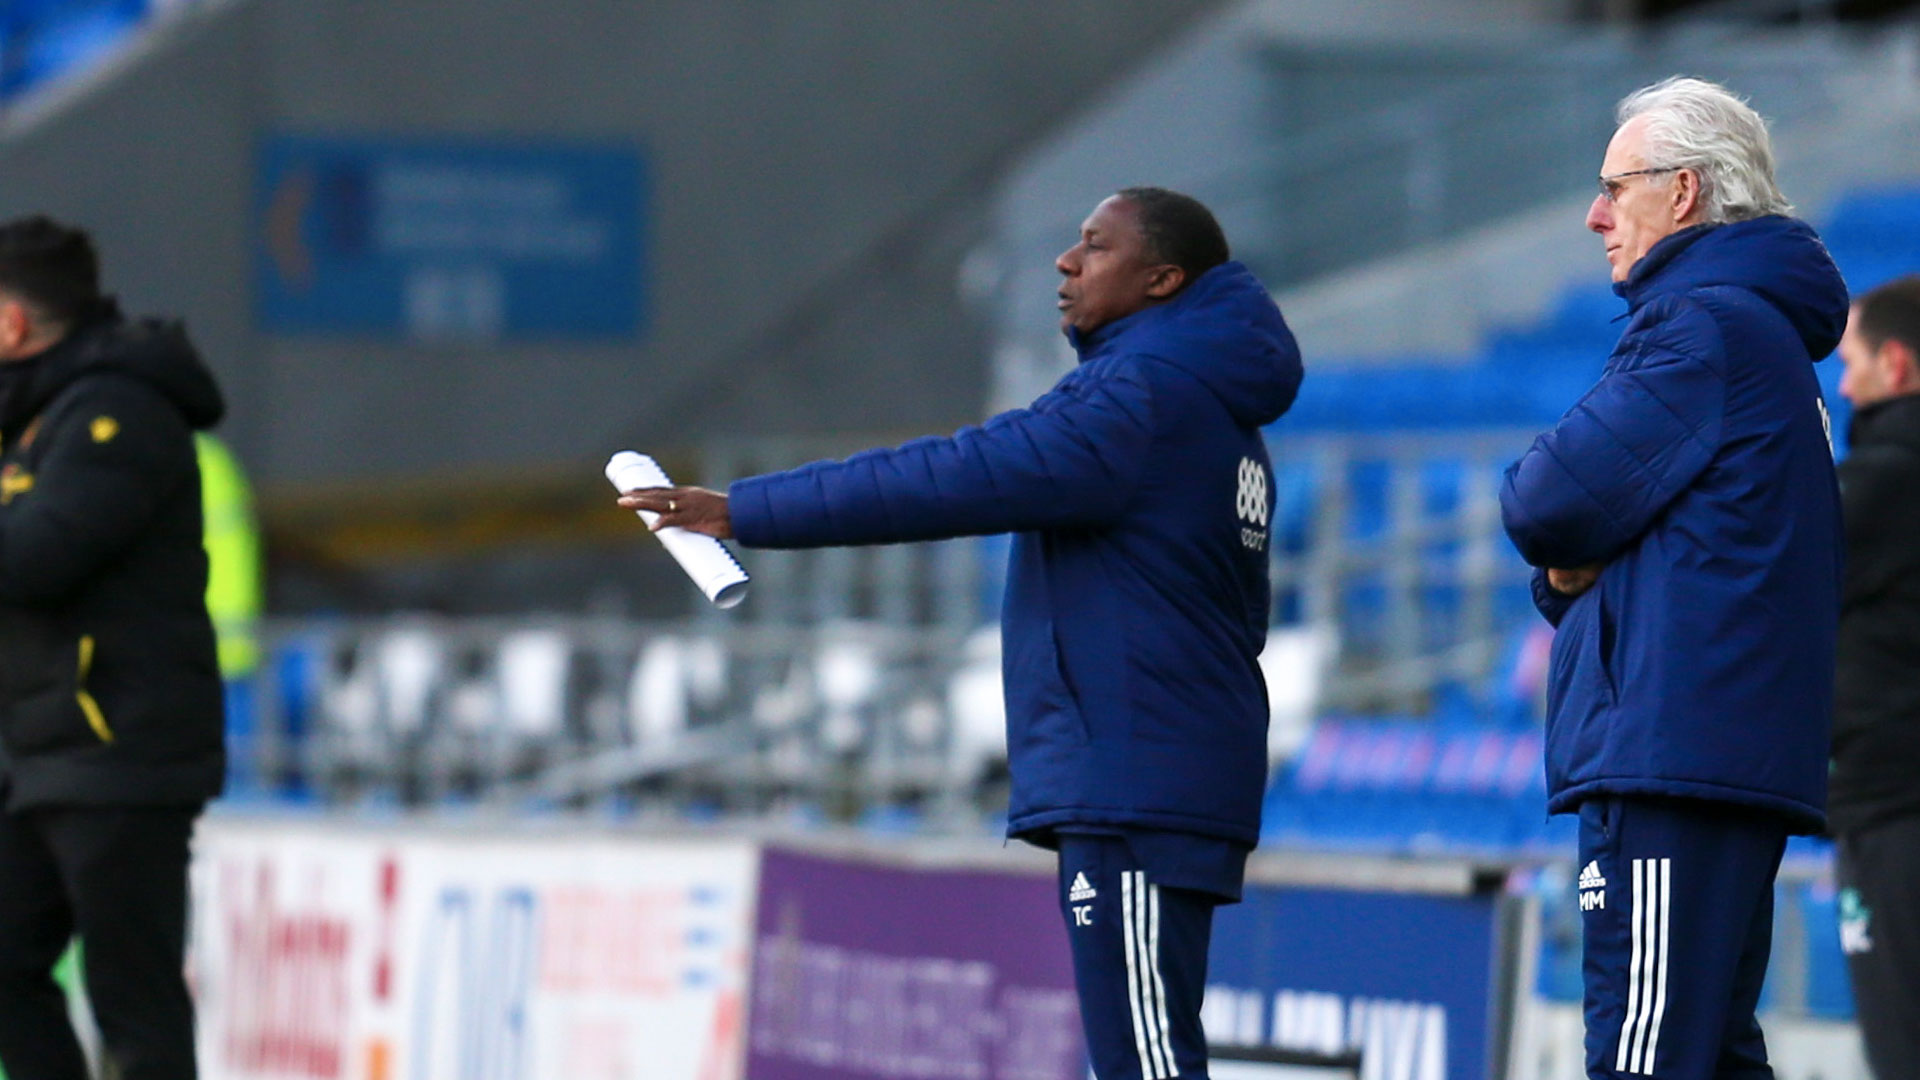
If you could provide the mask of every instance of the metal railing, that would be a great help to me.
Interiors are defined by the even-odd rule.
[[[1314,100],[1341,98],[1342,88],[1395,75],[1409,87],[1400,100],[1344,113],[1257,144],[1254,154],[1216,184],[1221,208],[1248,212],[1267,227],[1241,239],[1247,258],[1272,285],[1281,286],[1466,231],[1561,196],[1579,179],[1594,173],[1613,126],[1613,106],[1625,93],[1679,72],[1724,82],[1754,101],[1774,123],[1790,126],[1828,114],[1835,105],[1834,81],[1861,66],[1861,49],[1828,31],[1760,32],[1746,26],[1714,22],[1667,29],[1656,35],[1616,33],[1477,49],[1379,50],[1347,57],[1327,49],[1270,49],[1278,96],[1284,71],[1303,68],[1320,83]]]
[[[1501,528],[1497,495],[1500,474],[1528,443],[1531,432],[1514,430],[1453,433],[1298,437],[1275,440],[1272,451],[1284,501],[1292,494],[1306,505],[1282,509],[1294,521],[1306,524],[1305,535],[1275,537],[1275,610],[1284,620],[1335,628],[1340,646],[1320,697],[1325,707],[1421,713],[1441,684],[1479,682],[1492,674],[1516,622],[1530,615],[1526,588],[1530,571],[1511,549]]]
[[[1768,27],[1735,20],[1673,20],[1655,29],[1584,28],[1422,45],[1356,45],[1272,41],[1250,32],[1242,51],[1256,57],[1245,93],[1259,103],[1229,148],[1197,176],[1186,161],[1150,163],[1207,202],[1230,228],[1234,250],[1271,288],[1285,288],[1460,235],[1583,191],[1588,192],[1611,132],[1615,102],[1633,90],[1678,72],[1722,81],[1751,100],[1777,131],[1804,129],[1832,117],[1866,85],[1891,85],[1903,76],[1884,39],[1830,26]],[[1052,353],[1051,289],[1040,287],[1086,208],[1068,205],[1054,218],[1016,220],[993,243],[1003,347],[1042,356]]]
[[[862,622],[766,628],[745,624],[716,629],[697,620],[656,625],[587,618],[505,620],[398,615],[374,620],[274,623],[267,630],[269,662],[249,683],[250,721],[231,742],[236,794],[306,795],[329,804],[665,805],[735,814],[771,813],[791,804],[846,821],[873,807],[908,806],[929,819],[974,819],[976,799],[1004,754],[996,636]]]

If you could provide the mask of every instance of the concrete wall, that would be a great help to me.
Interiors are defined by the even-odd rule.
[[[171,28],[139,59],[0,137],[0,215],[43,209],[93,226],[105,250],[109,280],[133,309],[184,314],[233,398],[232,438],[268,488],[347,478],[383,478],[593,462],[620,445],[670,446],[731,434],[943,429],[978,418],[986,399],[986,329],[958,294],[958,266],[985,233],[990,178],[1014,155],[1217,0],[1031,0],[1027,2],[840,0],[618,2],[614,0],[321,0],[239,3]],[[464,135],[626,139],[644,146],[652,173],[647,332],[631,345],[459,349],[261,337],[250,316],[252,171],[255,137],[279,131],[349,135]]]

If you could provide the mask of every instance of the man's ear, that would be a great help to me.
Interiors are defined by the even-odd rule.
[[[1184,268],[1171,264],[1164,264],[1153,268],[1148,282],[1147,291],[1148,296],[1155,301],[1165,300],[1177,293],[1185,285],[1186,277]]]
[[[1701,183],[1699,173],[1689,167],[1676,171],[1671,187],[1670,197],[1675,223],[1685,222],[1701,208]]]
[[[0,357],[10,356],[27,341],[32,332],[31,321],[24,305],[19,300],[0,295]]]
[[[1920,356],[1913,347],[1900,339],[1890,338],[1882,343],[1883,359],[1889,370],[1891,384],[1899,393],[1920,392]]]

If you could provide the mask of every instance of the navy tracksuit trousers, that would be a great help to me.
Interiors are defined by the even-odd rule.
[[[1587,1073],[1590,1078],[1655,1077],[1666,1080],[1772,1080],[1763,1037],[1755,1013],[1770,953],[1775,878],[1788,832],[1782,820],[1744,807],[1701,800],[1597,796],[1579,807],[1579,894],[1583,917]]]
[[[1206,1043],[1200,1019],[1213,911],[1220,899],[1202,891],[1162,886],[1119,836],[1061,836],[1059,840],[1060,899],[1072,949],[1076,984],[1090,1063],[1096,1080],[1164,1080],[1175,1077],[1203,1080],[1207,1075]]]

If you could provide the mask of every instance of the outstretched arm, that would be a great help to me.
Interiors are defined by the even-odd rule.
[[[1029,408],[1011,411],[947,437],[931,438],[735,482],[727,495],[693,488],[652,489],[623,495],[620,505],[662,513],[656,527],[679,527],[720,537],[731,536],[750,547],[793,548],[910,541],[1048,528],[1096,527],[1118,519],[1147,467],[1152,434],[1152,391],[1146,380],[1120,361],[1102,361],[1103,366],[1042,397]]]

